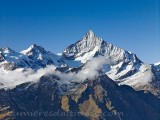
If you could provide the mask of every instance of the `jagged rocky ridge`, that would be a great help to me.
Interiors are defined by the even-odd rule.
[[[154,65],[144,64],[136,55],[121,48],[119,48],[109,43],[98,37],[90,30],[81,40],[67,47],[64,51],[61,56],[56,55],[50,52],[45,50],[42,46],[32,45],[27,49],[19,53],[14,51],[9,48],[1,48],[0,51],[0,67],[1,71],[11,70],[15,70],[18,68],[26,69],[27,68],[31,68],[35,70],[46,67],[48,65],[53,65],[58,68],[56,69],[61,69],[62,71],[66,71],[67,69],[71,69],[82,66],[84,64],[88,61],[91,60],[96,57],[100,56],[104,56],[106,61],[106,63],[104,66],[105,73],[113,80],[117,82],[119,85],[123,85],[123,84],[131,86],[137,90],[142,90],[140,89],[148,90],[158,96],[160,95],[159,85],[160,75],[159,69],[158,65]]]
[[[87,63],[102,55],[106,62],[96,78],[88,79],[84,79],[80,82],[75,79],[74,81],[69,81],[69,83],[64,82],[67,78],[62,80],[54,75],[49,75],[41,77],[39,82],[28,82],[18,85],[11,89],[3,89],[4,84],[0,82],[0,97],[3,98],[0,102],[0,120],[1,116],[6,119],[26,119],[51,119],[54,117],[46,117],[42,116],[34,118],[27,116],[13,116],[13,112],[28,111],[54,111],[53,108],[62,112],[77,111],[82,113],[79,117],[68,117],[68,119],[115,119],[130,120],[134,119],[141,120],[141,119],[150,120],[152,116],[154,120],[159,119],[159,100],[151,94],[146,91],[149,91],[159,97],[160,93],[160,88],[159,83],[160,77],[159,64],[148,65],[143,63],[136,55],[106,42],[97,36],[90,30],[81,40],[71,45],[65,49],[61,56],[56,55],[46,50],[40,46],[33,45],[19,53],[14,51],[9,48],[0,48],[0,70],[3,74],[7,74],[8,71],[15,71],[20,69],[22,72],[30,68],[36,71],[49,65],[55,66],[55,70],[66,74],[69,73],[77,73],[84,70],[87,66]],[[94,117],[82,114],[88,112],[98,113],[98,116]],[[114,113],[114,116],[104,116],[102,115],[105,111]],[[117,112],[122,112],[126,115],[119,117]],[[123,85],[128,85],[139,91],[138,93],[131,88]],[[55,119],[65,119],[66,117],[57,118]],[[116,84],[122,85],[120,87]]]
[[[60,65],[60,62],[58,61],[60,58],[60,57],[50,52],[45,50],[43,47],[39,46],[35,45],[31,45],[27,50],[23,50],[23,51],[19,53],[7,47],[5,48],[1,48],[0,51],[0,60],[1,60],[0,64],[0,68],[3,70],[14,70],[18,68],[27,68],[38,69],[44,67],[46,67],[46,65],[56,65],[56,66]]]
[[[80,62],[84,64],[88,61],[98,56],[104,56],[107,63],[104,67],[106,74],[120,85],[124,85],[123,84],[131,86],[137,90],[148,90],[156,95],[160,96],[160,88],[159,84],[160,78],[160,72],[159,72],[157,67],[153,66],[154,65],[145,64],[134,54],[123,49],[117,47],[111,44],[106,42],[102,39],[96,36],[93,32],[94,31],[89,31],[82,39],[74,44],[71,45],[66,48],[63,53],[63,57],[68,60],[80,61]]]

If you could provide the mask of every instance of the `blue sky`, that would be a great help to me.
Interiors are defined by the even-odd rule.
[[[36,44],[40,45],[54,53],[60,52],[69,45],[81,39],[86,32],[91,29],[95,32],[96,35],[104,39],[104,40],[117,46],[123,48],[136,54],[143,61],[147,63],[152,63],[160,61],[160,14],[159,16],[160,9],[159,4],[160,4],[159,0],[0,0],[0,47],[8,46],[16,51],[20,51],[27,48],[32,44]]]

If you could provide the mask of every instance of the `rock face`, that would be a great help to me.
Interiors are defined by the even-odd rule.
[[[67,119],[72,120],[89,120],[87,119],[96,120],[160,120],[160,98],[160,67],[159,63],[149,65],[142,62],[135,54],[117,47],[96,36],[93,31],[89,31],[81,40],[67,47],[64,51],[61,56],[56,55],[46,50],[42,47],[37,45],[33,45],[19,53],[9,48],[0,48],[0,120],[11,120],[9,119],[18,120],[50,120],[54,119],[59,120]],[[10,88],[6,86],[8,83],[13,84],[12,82],[16,82],[14,87]],[[31,80],[27,81],[29,77],[37,82]],[[7,79],[10,74],[9,81]],[[16,74],[17,78],[15,79]]]
[[[94,31],[89,31],[82,39],[74,44],[73,44],[69,46],[64,50],[63,55],[67,57],[66,58],[72,59],[79,60],[84,63],[88,60],[90,60],[94,57],[98,56],[99,55],[105,56],[107,59],[105,60],[107,60],[113,64],[117,64],[117,63],[122,61],[127,62],[141,62],[136,56],[135,54],[129,52],[115,46],[111,44],[106,42],[100,38],[96,36],[93,32]]]
[[[9,48],[1,48],[0,51],[0,70],[2,71],[6,71],[15,70],[18,68],[24,68],[22,69],[30,68],[34,70],[38,70],[38,69],[46,67],[48,65],[52,65],[56,67],[60,70],[60,69],[64,72],[70,69],[73,69],[82,66],[92,59],[100,56],[104,56],[106,63],[104,66],[105,73],[113,80],[117,82],[120,85],[128,85],[136,89],[137,90],[148,90],[157,96],[160,96],[160,89],[157,85],[158,82],[159,84],[160,78],[160,74],[159,67],[158,63],[154,65],[145,64],[134,54],[121,48],[115,46],[109,43],[98,37],[90,30],[89,32],[85,34],[83,38],[79,41],[67,47],[62,54],[62,56],[59,56],[47,51],[42,47],[37,45],[32,45],[27,49],[19,53],[14,51]]]
[[[26,55],[31,59],[37,63],[35,64],[39,64],[37,65],[44,67],[47,65],[48,65],[52,64],[57,65],[59,64],[58,59],[59,61],[60,57],[50,52],[45,50],[43,47],[39,46],[38,46],[34,44],[35,45],[31,45],[28,49],[21,51],[22,54]]]
[[[0,91],[0,97],[1,95],[0,104],[0,119],[29,119],[34,120],[38,119],[42,120],[57,119],[61,120],[66,119],[86,119],[97,120],[101,119],[116,120],[143,120],[141,119],[148,120],[156,120],[160,119],[160,100],[151,94],[143,91],[135,92],[131,87],[127,86],[119,86],[109,78],[103,74],[92,80],[87,80],[83,83],[79,83],[76,90],[71,90],[64,92],[60,91],[58,82],[59,80],[56,76],[50,75],[52,76],[45,76],[41,77],[40,82],[36,84],[25,83],[13,89],[7,91],[3,90]]]
[[[45,67],[48,65],[52,65],[50,64],[57,66],[61,65],[58,60],[60,59],[60,57],[48,51],[47,51],[42,47],[36,45],[32,45],[26,50],[24,50],[20,53],[17,52],[9,48],[0,48],[0,69],[6,71],[14,70],[18,68],[23,68],[23,69],[27,68],[31,68],[35,70]]]
[[[160,88],[159,84],[157,87],[157,83],[159,83],[160,79],[160,73],[158,65],[159,64],[153,65],[144,64],[135,54],[115,46],[111,44],[96,36],[93,32],[94,31],[89,31],[81,40],[69,46],[64,50],[63,55],[64,58],[70,60],[79,61],[84,64],[88,61],[91,60],[96,57],[100,56],[104,56],[105,60],[107,64],[106,64],[104,69],[106,73],[111,79],[115,81],[120,85],[127,85],[131,86],[137,90],[148,90],[159,97],[160,95]]]

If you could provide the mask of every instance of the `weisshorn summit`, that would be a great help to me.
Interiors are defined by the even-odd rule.
[[[34,44],[27,49],[20,52],[17,52],[8,47],[4,48],[0,48],[0,120],[10,119],[21,120],[35,120],[39,119],[42,120],[59,119],[57,120],[69,119],[73,120],[77,119],[82,120],[86,119],[97,120],[160,120],[160,114],[160,63],[152,64],[145,64],[135,54],[113,45],[96,36],[92,30],[86,33],[82,39],[64,49],[64,50],[60,56],[46,50],[42,47]],[[32,115],[36,111],[38,115]],[[75,114],[69,115],[72,111]]]

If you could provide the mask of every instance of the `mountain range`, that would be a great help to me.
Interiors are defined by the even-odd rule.
[[[20,52],[17,52],[7,47],[5,48],[0,48],[0,119],[50,119],[72,119],[90,119],[97,120],[101,119],[116,120],[159,120],[160,118],[160,68],[160,63],[151,64],[147,64],[142,61],[133,53],[120,48],[105,41],[94,34],[91,30],[85,34],[82,39],[64,49],[61,55],[58,55],[46,50],[42,47],[34,44],[27,49]],[[53,113],[57,111],[68,113],[72,111],[80,113],[80,116],[43,116],[45,115],[39,116],[15,115],[15,113],[26,112],[33,112],[36,111],[40,112],[49,111]],[[91,112],[95,115],[90,115]],[[104,115],[105,112],[109,114]]]

